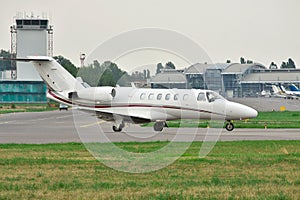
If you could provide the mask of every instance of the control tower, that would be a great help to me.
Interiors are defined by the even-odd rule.
[[[15,24],[11,28],[11,51],[16,57],[37,56],[53,56],[53,31],[52,26],[49,25],[49,20],[45,17],[34,17],[33,14],[29,17],[25,14],[23,15],[19,13],[15,20]],[[13,78],[17,80],[24,81],[42,81],[39,75],[31,63],[17,62],[16,65],[16,73]]]
[[[49,25],[49,21],[45,13],[40,16],[34,16],[32,13],[30,14],[18,12],[16,17],[14,17],[14,24],[10,27],[11,39],[11,48],[10,50],[12,58],[20,58],[28,56],[34,56],[38,55],[43,56],[53,56],[53,31],[52,26]],[[0,103],[46,103],[47,101],[46,95],[47,89],[46,85],[42,80],[32,64],[31,63],[11,61],[11,68],[10,72],[11,79],[8,79],[9,73],[6,73],[6,78],[0,81]]]

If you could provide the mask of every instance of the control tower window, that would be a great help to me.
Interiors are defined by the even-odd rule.
[[[41,20],[41,25],[47,25],[47,20]]]
[[[18,25],[22,25],[22,20],[16,20],[16,24]]]
[[[32,25],[32,21],[30,20],[24,20],[23,24],[24,22],[24,25]]]
[[[32,20],[32,25],[39,25],[39,20]]]

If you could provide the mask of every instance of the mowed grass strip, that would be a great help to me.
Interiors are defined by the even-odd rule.
[[[57,110],[57,105],[53,104],[39,103],[41,104],[25,104],[19,103],[15,104],[13,103],[11,104],[0,104],[0,114],[4,114],[22,112],[41,112],[48,111]]]
[[[92,157],[82,144],[76,143],[61,144],[31,145],[4,144],[0,146],[0,199],[225,199],[234,198],[283,199],[300,199],[300,141],[244,141],[240,142],[218,142],[212,152],[206,157],[202,159],[198,158],[201,142],[194,142],[184,155],[171,165],[154,172],[142,174],[133,174],[116,171],[105,166]],[[116,145],[133,152],[152,152],[167,144],[167,142],[151,142],[149,143],[119,143]]]

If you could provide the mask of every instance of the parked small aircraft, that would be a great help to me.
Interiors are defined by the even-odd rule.
[[[98,117],[109,121],[114,121],[113,130],[117,132],[121,131],[124,127],[124,123],[137,123],[154,122],[154,131],[162,131],[166,125],[166,121],[172,120],[189,119],[218,119],[227,121],[226,128],[229,132],[235,128],[231,120],[241,120],[251,118],[255,118],[258,114],[256,110],[245,105],[229,101],[225,99],[214,91],[197,89],[157,89],[129,87],[113,87],[109,86],[95,87],[90,87],[80,78],[75,78],[51,57],[39,56],[30,56],[26,58],[17,58],[13,60],[19,61],[32,62],[38,72],[48,87],[48,92],[47,97],[61,103],[76,107],[83,110],[96,112]],[[8,60],[11,58],[1,58]]]
[[[285,94],[284,93],[278,86],[274,85],[272,85],[273,95],[271,96],[281,98],[287,98],[287,95]]]
[[[273,95],[271,96],[276,97],[287,99],[299,99],[298,93],[297,95],[295,92],[287,90],[286,89],[283,85],[279,84],[278,86],[276,85],[272,85]]]
[[[289,84],[290,92],[292,92],[294,94],[299,96],[300,94],[300,89],[298,89],[298,87],[296,85],[292,84],[290,86]]]

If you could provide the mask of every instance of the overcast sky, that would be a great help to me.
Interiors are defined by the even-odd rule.
[[[29,0],[23,1],[17,0],[1,1],[0,12],[0,48],[9,50],[10,46],[10,37],[9,28],[13,23],[13,18],[17,12],[33,12],[39,14],[46,11],[51,17],[51,22],[54,26],[54,55],[62,55],[71,60],[74,64],[79,65],[79,55],[81,51],[88,55],[99,45],[109,39],[121,33],[135,29],[147,27],[154,27],[176,31],[185,35],[199,44],[206,52],[214,63],[224,62],[228,59],[238,61],[241,56],[269,66],[270,62],[274,61],[279,65],[291,57],[300,68],[300,0],[212,0],[208,1],[204,0],[177,1],[171,0],[133,0],[129,1],[115,0],[87,0],[83,1],[65,0]],[[185,65],[180,62],[176,65]],[[158,60],[153,60],[154,64]],[[185,66],[177,66],[180,68]]]

